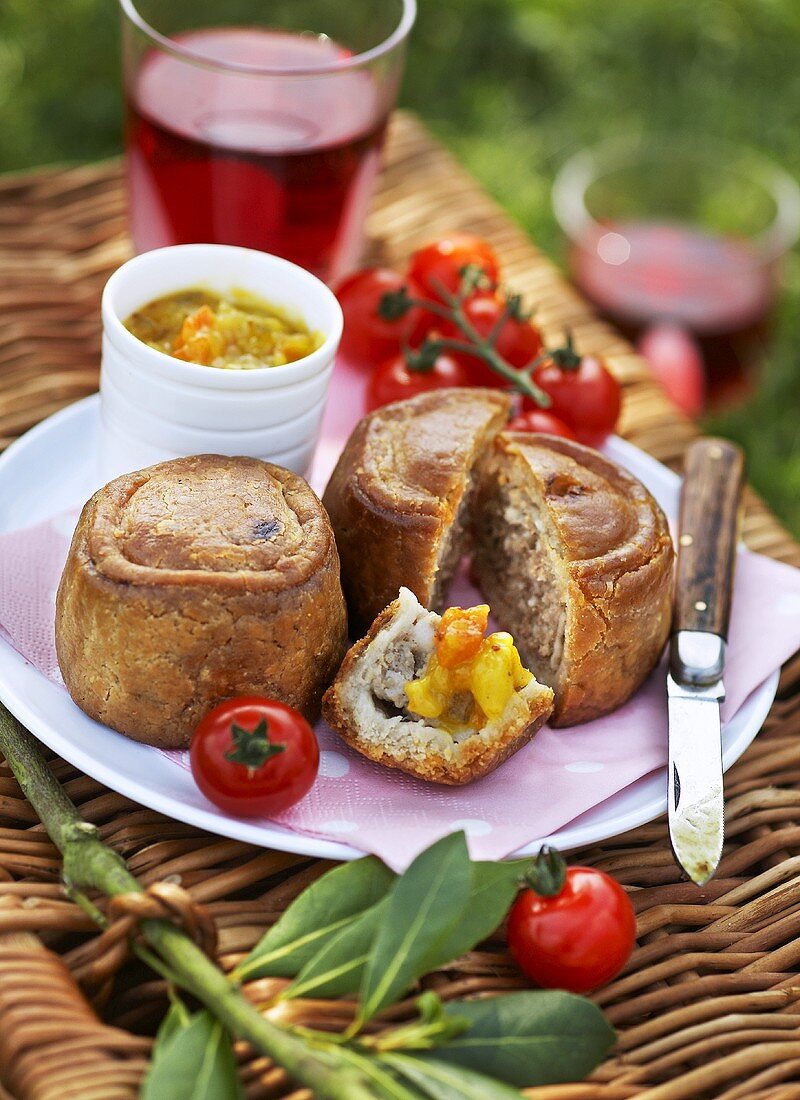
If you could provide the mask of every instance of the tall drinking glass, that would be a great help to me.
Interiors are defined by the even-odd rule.
[[[138,252],[178,243],[207,242],[248,246],[288,258],[330,282],[358,265],[365,215],[377,173],[387,121],[395,102],[403,64],[405,44],[415,17],[415,0],[121,0],[126,111],[126,160],[132,237]]]

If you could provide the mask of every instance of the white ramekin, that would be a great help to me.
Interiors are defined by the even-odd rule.
[[[100,456],[103,475],[108,479],[158,461],[196,453],[243,455],[270,460],[302,474],[308,469],[316,444],[343,323],[341,309],[333,293],[315,276],[286,260],[258,251],[225,245],[189,244],[148,251],[123,264],[108,280],[102,298],[103,340],[100,389],[102,422]],[[302,319],[312,331],[321,332],[325,341],[314,353],[292,364],[243,371],[219,369],[183,362],[143,344],[124,327],[124,319],[153,299],[192,287],[200,287],[224,294],[236,289],[250,292]]]

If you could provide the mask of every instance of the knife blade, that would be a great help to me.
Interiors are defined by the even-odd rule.
[[[693,881],[702,886],[712,877],[720,861],[724,838],[724,802],[720,710],[724,695],[723,674],[741,510],[744,464],[743,452],[736,445],[721,439],[699,439],[687,449],[680,507],[678,551],[669,670],[667,678],[669,725],[668,805],[670,839],[676,860]]]

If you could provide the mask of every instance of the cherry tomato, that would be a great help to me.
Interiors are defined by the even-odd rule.
[[[574,432],[580,442],[594,446],[599,445],[615,429],[621,406],[621,387],[600,357],[586,355],[580,356],[570,346],[550,352],[550,357],[533,371],[533,380],[551,399],[552,404],[548,411],[566,423]],[[523,408],[530,408],[534,403],[523,397]]]
[[[537,408],[533,408],[524,411],[510,420],[507,426],[507,430],[512,431],[541,433],[558,436],[572,440],[577,440],[574,432],[561,420],[547,411]]]
[[[304,717],[288,705],[272,699],[250,696],[231,699],[214,708],[202,719],[193,736],[190,747],[190,762],[195,781],[204,794],[225,812],[238,816],[272,816],[285,810],[305,796],[315,780],[319,764],[319,749],[313,730]]]
[[[555,896],[542,896],[533,889],[526,889],[514,902],[508,919],[508,941],[511,952],[523,972],[535,983],[546,988],[558,988],[577,993],[591,992],[609,981],[623,968],[635,944],[636,924],[634,912],[626,893],[616,881],[601,871],[584,867],[569,867],[563,886]]]
[[[458,291],[461,281],[461,273],[466,266],[473,265],[481,268],[491,283],[496,285],[499,275],[499,264],[493,249],[484,239],[468,233],[456,232],[438,240],[414,253],[409,268],[409,276],[428,294],[436,298],[441,297],[442,288],[453,295]]]
[[[673,402],[690,417],[698,417],[705,407],[705,379],[702,355],[696,341],[689,332],[677,325],[664,323],[656,325],[646,331],[640,340],[638,350],[647,360],[652,372]]]
[[[529,321],[521,321],[509,316],[503,325],[494,345],[498,354],[512,366],[518,368],[526,367],[538,356],[542,348],[541,336],[537,328]],[[487,338],[499,321],[505,308],[504,302],[494,294],[479,293],[464,303],[464,312],[468,321],[481,337]],[[453,352],[455,356],[470,370],[474,386],[506,386],[506,381],[478,357],[460,352]],[[442,326],[443,335],[455,339],[466,340],[465,336],[454,322],[447,322]]]
[[[425,297],[408,279],[389,269],[373,267],[365,269],[349,277],[338,287],[337,295],[344,314],[345,322],[341,345],[343,351],[356,363],[371,367],[399,351],[405,339],[415,346],[420,343],[433,321],[432,316],[413,306],[401,319],[389,320],[381,316],[378,310],[382,297],[388,293],[394,293],[406,286],[410,295]]]
[[[471,382],[468,372],[454,357],[441,353],[428,371],[411,371],[402,353],[385,361],[372,374],[366,392],[366,405],[367,411],[432,390],[457,386],[469,386]]]

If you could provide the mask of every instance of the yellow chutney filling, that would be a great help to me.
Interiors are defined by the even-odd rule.
[[[221,369],[240,370],[281,366],[306,357],[323,344],[323,335],[310,331],[302,320],[290,316],[283,310],[245,291],[233,290],[226,297],[198,288],[190,288],[152,301],[128,317],[124,323],[131,333],[144,343],[175,358],[192,363]]]
[[[410,713],[428,720],[452,734],[481,729],[490,722],[501,717],[513,696],[533,680],[533,674],[523,666],[511,635],[505,632],[487,633],[489,608],[486,604],[466,609],[452,606],[444,612],[435,633],[433,652],[421,676],[404,684]]]

